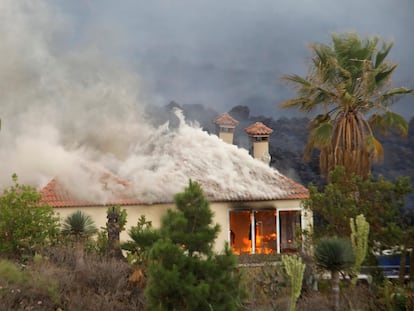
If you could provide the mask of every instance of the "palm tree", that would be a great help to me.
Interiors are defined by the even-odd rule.
[[[391,88],[391,76],[398,65],[385,61],[394,43],[383,42],[379,48],[379,37],[361,39],[356,33],[332,34],[332,45],[318,43],[310,45],[312,55],[309,74],[305,77],[297,75],[287,75],[283,77],[297,89],[297,97],[281,103],[282,107],[295,107],[304,112],[315,112],[320,113],[310,121],[310,132],[307,145],[305,149],[305,159],[310,157],[314,148],[320,149],[320,169],[322,174],[326,176],[336,166],[344,166],[349,174],[353,173],[365,177],[370,171],[371,163],[382,159],[384,149],[374,135],[374,129],[384,134],[389,130],[396,130],[403,136],[407,134],[408,128],[407,123],[403,117],[390,111],[390,107],[400,95],[414,94],[413,90],[402,87],[396,88]]]
[[[331,273],[331,281],[335,310],[339,310],[339,295],[340,291],[339,282],[340,273],[352,267],[354,263],[354,256],[351,243],[349,240],[337,238],[326,238],[319,241],[316,245],[314,255],[316,263],[318,267]]]
[[[92,218],[88,215],[84,214],[83,212],[78,210],[65,218],[64,222],[62,226],[62,234],[72,236],[79,240],[86,238],[92,235],[97,232],[97,229]]]
[[[65,218],[62,227],[62,234],[68,236],[73,237],[75,246],[74,248],[75,252],[76,262],[76,268],[81,271],[84,267],[84,244],[85,240],[97,232],[97,229],[92,218],[89,216],[78,210]]]

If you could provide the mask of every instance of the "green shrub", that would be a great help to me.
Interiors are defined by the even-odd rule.
[[[13,175],[13,181],[14,185],[4,191],[0,199],[0,255],[8,257],[14,256],[31,255],[40,247],[50,243],[55,240],[59,232],[58,223],[58,218],[50,206],[39,205],[41,195],[32,187],[18,184],[16,175]]]

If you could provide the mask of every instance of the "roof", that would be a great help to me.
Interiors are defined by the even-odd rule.
[[[132,195],[134,186],[118,179],[117,180],[121,188],[116,192],[105,187],[105,183],[102,181],[103,190],[108,194],[105,200],[98,199],[94,200],[92,195],[88,199],[79,197],[76,193],[71,192],[60,179],[54,178],[45,186],[41,189],[40,193],[42,197],[40,204],[47,204],[53,207],[78,207],[119,205],[123,206],[132,205],[146,205],[156,203],[172,203],[173,199],[167,201],[157,202],[144,200],[140,200]],[[239,202],[243,201],[247,202],[256,201],[283,200],[300,200],[308,198],[308,190],[303,186],[297,183],[274,170],[274,174],[267,176],[265,181],[267,185],[273,187],[274,191],[268,192],[264,191],[258,192],[238,192],[227,189],[223,190],[219,184],[212,183],[208,184],[204,181],[199,181],[202,186],[204,192],[210,201],[215,202]],[[256,178],[256,174],[252,172],[252,179]]]
[[[215,118],[213,121],[215,124],[223,126],[236,126],[240,123],[238,121],[233,118],[227,113],[223,113]]]
[[[246,128],[245,127],[245,132],[249,135],[253,136],[258,135],[268,135],[272,134],[273,130],[266,126],[261,122],[257,122],[253,124]]]
[[[162,203],[173,203],[175,194],[184,190],[190,179],[199,183],[210,202],[251,202],[281,200],[300,200],[308,198],[308,190],[303,186],[297,183],[263,162],[253,158],[245,149],[224,142],[215,135],[211,135],[204,131],[182,124],[175,132],[163,127],[157,133],[156,139],[151,139],[151,143],[141,143],[133,151],[131,156],[119,162],[119,167],[113,166],[116,170],[116,174],[109,172],[96,163],[81,164],[79,168],[63,171],[48,183],[41,191],[43,197],[41,203],[46,203],[54,207],[71,207],[121,205],[134,205]]]
[[[56,178],[54,178],[44,187],[39,191],[42,196],[39,204],[46,204],[55,207],[82,207],[91,206],[114,205],[120,205],[124,206],[129,205],[138,205],[143,203],[132,197],[128,196],[127,191],[122,191],[128,189],[129,184],[113,175],[108,174],[104,174],[100,180],[103,192],[106,192],[107,195],[105,200],[97,199],[93,199],[94,196],[84,198],[70,191],[70,187],[66,187],[63,181]],[[108,181],[113,182],[119,186],[118,190],[115,191],[108,186]]]
[[[274,187],[283,190],[283,194],[275,195],[274,193],[262,194],[256,196],[248,193],[220,192],[219,186],[213,184],[208,187],[202,186],[207,197],[213,202],[239,202],[243,201],[247,202],[256,201],[283,200],[300,200],[308,198],[308,193],[307,189],[284,176],[275,174],[274,179],[269,182],[273,183]],[[132,205],[146,205],[154,203],[173,203],[172,202],[144,202],[134,198],[123,195],[115,195],[107,201],[97,201],[78,198],[76,194],[72,193],[61,184],[58,179],[54,178],[40,191],[42,198],[39,204],[47,204],[53,207],[76,207],[99,206],[106,206],[119,205],[123,206]]]

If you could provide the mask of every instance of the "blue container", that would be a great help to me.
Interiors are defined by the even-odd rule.
[[[394,254],[392,255],[382,255],[376,256],[377,260],[378,260],[378,264],[383,270],[383,272],[384,276],[392,278],[398,277],[399,273],[399,269],[401,260],[401,254]],[[405,273],[409,273],[410,261],[410,257],[408,254],[406,257],[406,266]]]
[[[377,256],[378,264],[381,266],[399,266],[400,264],[401,258],[401,254],[394,254],[392,255],[381,255]],[[406,264],[409,265],[410,261],[410,257],[408,254],[406,257]]]

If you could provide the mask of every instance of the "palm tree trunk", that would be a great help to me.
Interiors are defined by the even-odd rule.
[[[82,240],[78,240],[78,238],[75,242],[74,253],[75,255],[76,265],[75,267],[76,271],[80,271],[84,270],[85,266],[84,253],[84,245]]]
[[[331,271],[332,290],[333,301],[334,305],[334,309],[335,311],[339,311],[340,300],[340,296],[339,277],[340,275],[338,271]]]

